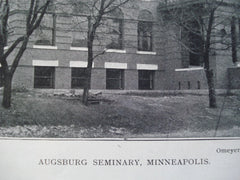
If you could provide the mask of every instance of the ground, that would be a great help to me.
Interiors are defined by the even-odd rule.
[[[27,90],[19,91],[13,91],[12,103],[12,107],[7,110],[0,107],[0,136],[5,137],[60,137],[62,138],[101,137],[189,137],[240,136],[240,97],[239,93],[228,95],[221,94],[217,97],[218,103],[218,108],[214,109],[208,108],[208,96],[206,95],[183,93],[185,94],[177,93],[168,94],[156,93],[127,93],[123,94],[109,93],[98,94],[93,96],[93,103],[88,106],[84,106],[81,102],[81,97],[72,92],[68,93],[60,93],[56,94],[42,91]],[[2,93],[0,99],[2,99]]]

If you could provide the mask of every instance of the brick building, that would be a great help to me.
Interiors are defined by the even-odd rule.
[[[133,8],[125,7],[121,7],[112,13],[104,20],[104,24],[98,29],[96,41],[94,43],[94,49],[95,55],[105,50],[105,53],[97,57],[94,61],[91,80],[91,89],[95,89],[154,90],[202,89],[207,89],[205,73],[201,63],[199,63],[196,56],[187,51],[183,50],[180,44],[173,37],[169,36],[169,32],[175,32],[176,29],[166,29],[162,23],[158,9],[162,1],[140,0],[134,4]],[[84,72],[87,65],[87,42],[86,38],[88,24],[87,17],[84,13],[86,9],[76,6],[70,6],[58,7],[56,2],[52,4],[44,18],[39,29],[35,31],[21,60],[13,79],[13,86],[23,86],[29,88],[71,89],[82,88],[85,77]],[[233,88],[240,88],[238,76],[240,71],[238,67],[234,67],[231,54],[231,49],[221,50],[211,53],[210,61],[215,73],[216,88],[221,89],[226,89],[229,85]],[[24,27],[24,20],[25,16],[24,12],[16,9],[12,13],[10,17],[9,24],[12,34],[9,38],[8,45],[21,33]],[[231,21],[216,26],[216,32],[224,33],[224,36],[231,36],[232,28],[235,28],[239,42],[240,38],[239,30],[240,24],[239,16],[236,21],[234,27],[231,25]],[[231,12],[231,6],[224,6],[223,9],[230,8],[229,12]],[[219,13],[222,15],[221,7]],[[229,77],[232,77],[230,82]]]

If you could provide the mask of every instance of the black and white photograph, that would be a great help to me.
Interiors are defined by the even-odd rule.
[[[0,118],[0,136],[5,137],[93,138],[108,137],[164,137],[240,137],[240,132],[240,52],[240,16],[239,12],[240,2],[236,0],[229,1],[205,0],[196,1],[190,0],[181,1],[172,0],[36,0],[20,0],[16,1],[1,1],[0,72],[1,97]]]
[[[0,179],[13,180],[17,177],[24,180],[57,179],[76,179],[81,172],[85,179],[157,179],[193,179],[194,175],[200,173],[196,180],[230,179],[238,180],[240,175],[236,169],[239,165],[240,140],[240,0],[0,0],[0,162],[0,169],[9,169],[20,168],[15,175],[0,174]],[[54,172],[63,172],[65,166],[69,168],[65,175],[54,177]],[[161,176],[157,176],[158,167],[161,167]],[[21,165],[22,161],[26,161],[26,169]],[[41,176],[35,177],[35,172],[39,172]],[[92,170],[96,175],[86,173]],[[147,169],[145,175],[142,168]],[[26,171],[27,176],[21,175]],[[77,173],[76,168],[81,168]],[[157,154],[161,152],[161,157]]]

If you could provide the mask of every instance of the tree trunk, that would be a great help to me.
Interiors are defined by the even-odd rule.
[[[91,72],[92,68],[90,67],[89,66],[86,70],[86,73],[85,71],[87,79],[86,80],[83,93],[83,98],[82,100],[83,104],[87,106],[88,104],[88,98],[89,92],[91,81]]]
[[[211,108],[215,108],[217,107],[216,98],[216,93],[215,88],[214,77],[213,70],[205,70],[206,75],[208,84],[209,96],[209,107]]]
[[[87,43],[88,51],[88,61],[86,71],[85,70],[86,76],[87,78],[85,83],[84,86],[83,96],[82,100],[83,104],[87,106],[88,104],[88,98],[89,92],[91,81],[91,75],[93,60],[93,43],[95,35],[96,28],[93,24],[92,26],[92,20],[90,15],[88,18],[88,45]]]
[[[212,108],[216,108],[217,106],[216,95],[215,88],[214,75],[213,71],[210,67],[209,56],[211,40],[212,29],[214,18],[215,10],[217,10],[213,8],[210,12],[208,26],[207,31],[205,44],[205,48],[203,57],[204,59],[204,63],[205,71],[207,79],[209,94],[209,107]]]
[[[235,24],[236,22],[235,17],[232,17],[231,26],[231,33],[232,49],[232,60],[235,65],[237,61],[237,41],[236,28],[236,24]]]
[[[11,95],[12,79],[12,75],[11,77],[10,73],[6,73],[4,77],[4,86],[3,95],[2,106],[5,108],[10,108],[11,106]]]

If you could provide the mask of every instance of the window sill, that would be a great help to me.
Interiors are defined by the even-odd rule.
[[[138,51],[135,53],[139,54],[152,55],[156,55],[156,52],[150,51]]]
[[[57,48],[57,46],[41,45],[33,45],[33,48],[40,49],[47,49],[56,50]]]
[[[10,47],[6,46],[5,45],[4,50],[6,50]]]
[[[126,53],[126,50],[114,49],[107,49],[106,52],[119,53]]]
[[[191,71],[198,70],[202,70],[205,68],[201,67],[188,67],[190,68],[185,68],[175,69],[175,71]]]
[[[70,50],[81,51],[88,51],[88,48],[86,47],[75,47],[71,46],[70,49]]]

